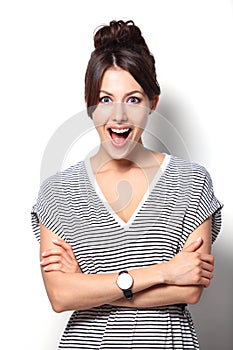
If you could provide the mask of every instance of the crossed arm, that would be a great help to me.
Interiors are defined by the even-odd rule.
[[[51,231],[41,224],[41,239],[40,250],[42,274],[47,293],[54,311],[59,312],[70,310],[85,309],[105,304],[109,304],[118,306],[139,307],[148,307],[182,303],[194,304],[199,300],[204,287],[208,287],[213,276],[213,257],[210,253],[211,247],[211,217],[194,230],[189,236],[182,251],[169,261],[165,263],[157,264],[136,269],[128,270],[134,280],[133,290],[134,296],[130,301],[122,297],[122,292],[117,286],[116,281],[118,273],[96,274],[83,274],[74,255],[71,247]]]

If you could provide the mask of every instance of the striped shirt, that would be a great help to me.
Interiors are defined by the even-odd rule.
[[[97,184],[89,160],[82,161],[73,166],[50,177],[42,183],[37,202],[33,207],[32,214],[32,223],[33,231],[39,241],[40,237],[39,221],[70,244],[78,261],[83,273],[92,274],[114,272],[143,267],[168,261],[176,255],[183,247],[190,233],[212,215],[212,243],[216,238],[221,228],[221,211],[222,205],[214,195],[212,183],[209,173],[203,166],[174,156],[166,155],[162,165],[133,215],[126,224],[111,208]],[[77,310],[73,312],[60,341],[59,349],[102,349],[125,349],[141,350],[164,349],[199,349],[198,342],[191,315],[186,305],[175,305],[145,308],[134,308],[103,305],[86,310]]]

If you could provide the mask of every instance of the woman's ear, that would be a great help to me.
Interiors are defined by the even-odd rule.
[[[155,110],[159,100],[159,96],[155,96],[153,100],[150,101],[151,105],[151,109],[150,107],[151,111],[154,111]]]

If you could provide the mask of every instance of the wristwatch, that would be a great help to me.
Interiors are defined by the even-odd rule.
[[[133,297],[132,289],[133,283],[134,282],[133,277],[128,273],[129,272],[125,270],[120,272],[119,272],[116,283],[117,283],[118,286],[122,291],[125,297],[129,299]]]

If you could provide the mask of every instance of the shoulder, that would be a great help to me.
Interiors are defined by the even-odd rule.
[[[83,174],[85,168],[84,164],[84,160],[79,162],[69,167],[50,176],[42,182],[41,187],[41,189],[46,190],[53,188],[58,188],[71,185],[74,181],[78,181],[79,177]]]
[[[171,155],[170,157],[170,161],[168,167],[168,172],[169,172],[178,177],[184,180],[190,179],[193,183],[199,184],[203,184],[205,182],[211,183],[211,177],[206,167],[199,163],[179,157]]]
[[[202,165],[202,164],[189,160],[179,157],[171,155],[170,158],[170,163],[171,167],[178,169],[176,170],[182,169],[185,171],[189,171],[194,173],[195,174],[201,175],[205,176],[210,174],[209,173],[205,166]]]

